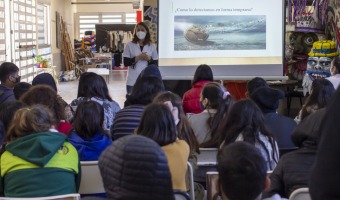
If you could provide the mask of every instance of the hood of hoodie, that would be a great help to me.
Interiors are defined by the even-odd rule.
[[[56,132],[42,132],[40,133],[36,133],[19,138],[13,141],[6,145],[6,150],[14,155],[39,166],[45,166],[55,154],[62,146],[67,140],[66,136],[60,133]]]
[[[105,135],[98,133],[90,140],[82,138],[74,132],[72,132],[69,136],[69,141],[77,150],[81,161],[96,160],[98,160],[99,156],[104,149],[111,144],[111,140]]]

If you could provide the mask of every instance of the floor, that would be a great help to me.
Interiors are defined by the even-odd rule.
[[[123,108],[126,92],[126,78],[127,70],[113,70],[110,75],[108,83],[108,87],[110,96]],[[78,80],[73,81],[65,82],[60,82],[58,86],[59,94],[67,103],[69,103],[77,97],[78,85]]]

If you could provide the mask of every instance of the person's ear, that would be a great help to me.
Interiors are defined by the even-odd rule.
[[[245,93],[246,98],[250,98],[247,90]]]
[[[204,98],[202,102],[202,103],[205,108],[208,103],[210,101],[206,98]]]

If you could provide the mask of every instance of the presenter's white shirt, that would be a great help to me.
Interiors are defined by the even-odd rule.
[[[327,79],[332,83],[335,89],[336,90],[340,84],[340,74],[336,74],[336,75],[328,77],[329,78],[325,78]]]
[[[151,56],[153,60],[158,60],[158,54],[156,48],[154,44],[149,44],[144,46],[142,52],[138,43],[129,42],[126,46],[123,53],[123,58],[125,57],[129,58],[133,58],[139,55],[143,52],[144,52],[149,56]],[[128,68],[127,79],[126,85],[133,86],[135,83],[137,78],[141,72],[143,70],[148,66],[148,62],[144,60],[140,60],[135,64],[134,68],[130,67]]]

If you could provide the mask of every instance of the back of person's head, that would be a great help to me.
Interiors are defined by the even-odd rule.
[[[104,134],[103,126],[104,118],[104,110],[102,106],[98,103],[93,101],[87,101],[80,103],[76,111],[73,123],[73,127],[76,133],[81,137],[89,140],[93,138],[96,133],[100,133]]]
[[[0,121],[3,123],[5,130],[8,130],[10,124],[16,111],[22,108],[26,107],[26,104],[20,101],[16,101],[18,100],[14,101],[6,102],[0,105]],[[17,123],[16,121],[15,123]]]
[[[141,200],[174,200],[171,177],[166,156],[158,144],[150,139],[142,136],[130,135],[122,138],[112,143],[101,155],[99,159],[99,167],[108,199]]]
[[[179,95],[169,91],[168,91],[161,93],[154,98],[153,102],[156,103],[164,103],[170,101],[174,108],[178,110],[178,116],[177,116],[179,120],[177,125],[176,125],[179,138],[185,140],[189,145],[191,150],[193,150],[197,152],[199,152],[199,145],[196,136],[195,136],[187,117],[186,116],[184,112],[182,104],[182,100]]]
[[[300,117],[301,119],[299,120],[302,120],[307,116],[316,110],[322,108],[326,107],[330,101],[335,91],[333,84],[328,80],[326,79],[315,79],[312,83],[310,96],[308,96],[304,105],[301,111]],[[310,106],[314,107],[312,108],[314,109],[306,109]]]
[[[19,68],[13,63],[9,62],[5,62],[0,65],[0,80],[2,84],[6,82],[9,76],[14,74],[18,72],[19,70]]]
[[[154,97],[159,93],[164,91],[164,87],[163,82],[156,77],[143,77],[139,79],[138,79],[132,89],[131,93],[127,96],[127,100],[129,103],[129,105],[138,104],[146,105],[152,102]]]
[[[136,130],[137,134],[145,136],[152,139],[157,142],[160,146],[164,146],[172,143],[176,141],[177,134],[174,119],[172,113],[166,105],[158,103],[152,103],[145,108],[143,113],[141,119],[139,126]]]
[[[225,146],[224,146],[218,154],[217,158],[219,177],[219,185],[223,196],[229,200],[254,200],[261,195],[264,190],[269,187],[269,182],[266,177],[266,173],[267,169],[265,161],[258,149],[252,145],[244,142],[238,142]]]
[[[260,87],[267,86],[268,86],[267,82],[262,78],[260,77],[256,77],[247,82],[247,95],[250,96],[250,94],[258,88]]]
[[[26,82],[21,82],[17,83],[14,87],[13,92],[16,99],[19,100],[23,94],[25,94],[32,86],[32,85]]]
[[[139,74],[138,79],[142,78],[143,77],[156,77],[160,79],[162,82],[162,76],[159,70],[159,67],[155,64],[150,64],[152,65],[148,65],[145,69],[141,71],[140,76]]]
[[[107,99],[112,102],[112,98],[110,97],[107,85],[103,77],[95,73],[91,72],[86,72],[81,75],[79,79],[78,92],[77,97],[85,97],[89,98],[96,97],[103,99]]]
[[[49,86],[56,91],[57,91],[57,88],[56,83],[52,75],[48,73],[42,73],[38,75],[32,80],[32,85],[47,85]]]
[[[211,138],[214,138],[217,133],[217,129],[221,121],[227,114],[229,110],[233,103],[232,97],[230,95],[222,85],[216,82],[209,82],[204,86],[202,91],[201,94],[201,101],[204,107],[207,109],[210,116],[207,121],[207,124],[210,129]],[[213,147],[216,145],[211,143],[213,141],[208,141],[200,145],[203,147]],[[217,110],[213,113],[214,114],[210,113],[209,109],[213,109]]]
[[[262,111],[259,108],[252,100],[248,99],[244,99],[235,103],[230,110],[226,118],[221,122],[221,126],[219,128],[219,132],[225,135],[225,144],[228,144],[234,142],[241,132],[245,140],[255,145],[255,141],[258,136],[260,132],[264,135],[272,136],[265,127],[264,118]]]
[[[49,86],[45,85],[35,85],[37,86],[32,86],[19,100],[30,106],[37,104],[40,104],[45,106],[49,108],[52,112],[56,119],[57,124],[58,123],[65,118],[64,106],[57,94],[58,93]]]
[[[333,66],[336,71],[335,74],[340,74],[340,56],[338,56],[334,58],[332,62]]]
[[[198,82],[201,81],[205,80],[208,81],[213,81],[213,73],[211,68],[209,68],[211,67],[205,64],[201,64],[203,65],[199,65],[196,70],[194,76],[192,83],[192,85],[193,85]]]
[[[284,98],[285,96],[284,92],[283,91],[272,88],[265,86],[255,89],[250,95],[250,98],[257,104],[264,114],[265,113],[269,113],[276,112],[276,110],[279,106],[279,100]]]
[[[28,135],[41,132],[46,132],[55,124],[53,115],[50,110],[46,107],[42,105],[32,105],[34,106],[23,108],[17,110],[10,125],[7,136],[7,142],[10,142],[18,138]]]

